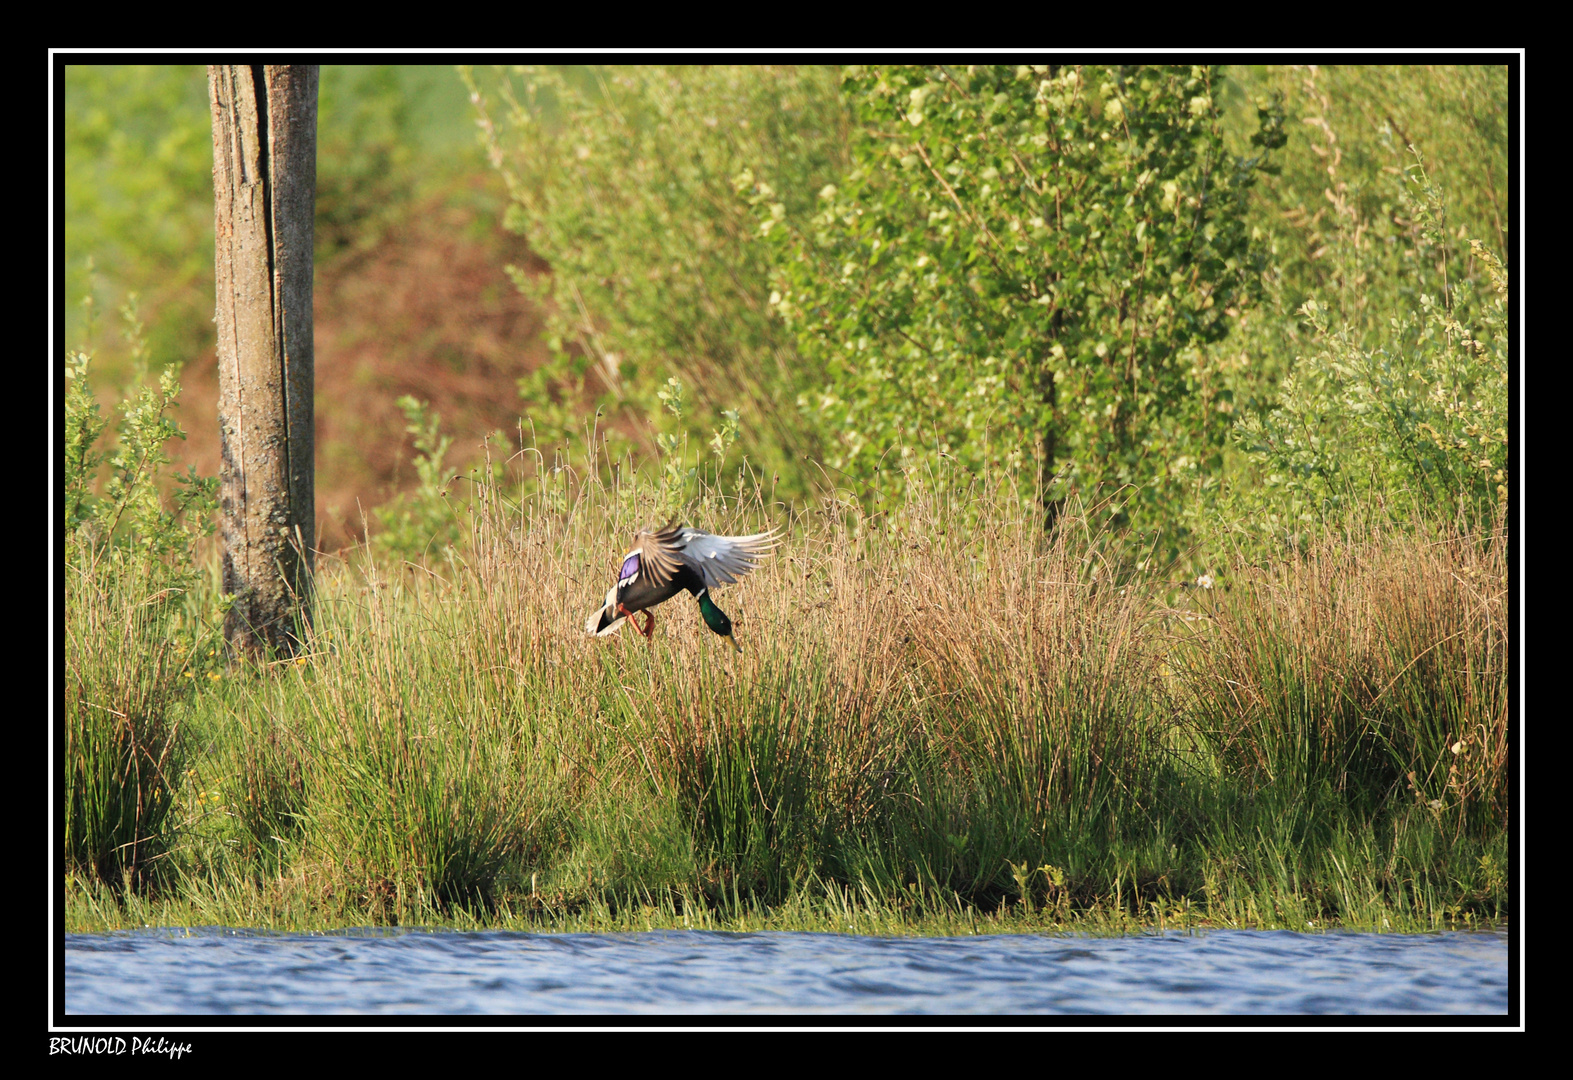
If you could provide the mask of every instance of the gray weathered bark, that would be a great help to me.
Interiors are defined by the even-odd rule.
[[[309,593],[315,540],[314,486],[312,273],[318,67],[309,65],[225,66],[208,67],[213,127],[220,427],[222,440],[221,501],[224,589],[237,597],[224,625],[227,639],[238,653],[256,658],[297,652],[309,613]]]

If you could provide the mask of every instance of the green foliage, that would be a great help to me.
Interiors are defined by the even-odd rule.
[[[372,511],[380,527],[373,541],[380,550],[400,559],[418,562],[430,554],[441,554],[458,543],[461,536],[460,524],[450,500],[449,477],[444,475],[443,462],[452,444],[452,437],[440,434],[441,416],[429,412],[429,404],[406,394],[396,402],[407,419],[406,432],[412,435],[416,452],[413,464],[420,483],[413,492],[401,493]]]
[[[1485,247],[1500,252],[1505,246],[1508,79],[1503,66],[1397,66],[1231,68],[1224,95],[1231,138],[1241,145],[1258,107],[1271,100],[1283,102],[1287,140],[1268,175],[1260,176],[1249,201],[1248,222],[1268,260],[1260,302],[1241,306],[1233,334],[1212,349],[1213,364],[1224,372],[1235,417],[1275,407],[1279,385],[1306,347],[1305,326],[1294,316],[1310,299],[1362,349],[1394,344],[1391,316],[1418,310],[1420,294],[1443,298],[1461,276],[1484,283],[1484,273],[1465,237],[1491,237]],[[1447,191],[1451,226],[1426,237],[1413,207],[1413,186],[1405,181],[1414,160],[1409,147],[1425,154],[1430,180]],[[1251,462],[1234,459],[1236,484],[1255,485],[1262,479]]]
[[[1231,72],[1232,87],[1239,92],[1232,128],[1242,129],[1253,104],[1277,96],[1291,118],[1275,175],[1264,177],[1252,192],[1250,220],[1273,257],[1269,285],[1273,314],[1287,317],[1311,297],[1330,307],[1333,321],[1355,327],[1360,345],[1374,345],[1368,335],[1388,335],[1388,314],[1399,306],[1413,309],[1421,292],[1441,296],[1444,260],[1455,280],[1469,259],[1468,237],[1486,237],[1489,250],[1505,250],[1508,213],[1508,79],[1506,66],[1468,65],[1372,66],[1238,68]],[[1449,229],[1423,240],[1415,204],[1404,195],[1412,147],[1425,155],[1430,180],[1448,192]],[[1293,360],[1294,346],[1288,341],[1274,359]],[[1293,342],[1293,319],[1280,320]]]
[[[1298,360],[1280,387],[1276,409],[1242,416],[1235,432],[1238,442],[1263,479],[1262,486],[1236,492],[1250,529],[1282,541],[1342,520],[1350,509],[1379,504],[1387,517],[1415,521],[1438,507],[1457,507],[1475,520],[1492,519],[1506,498],[1508,471],[1508,271],[1480,241],[1471,241],[1467,273],[1450,288],[1444,262],[1435,283],[1440,295],[1420,292],[1416,306],[1391,312],[1386,334],[1362,333],[1360,323],[1335,326],[1327,306],[1313,299],[1301,306],[1317,351]],[[1405,208],[1416,225],[1422,249],[1438,250],[1447,242],[1445,205],[1423,167],[1417,163],[1405,174],[1414,193],[1405,192]],[[1490,277],[1486,295],[1479,295],[1474,276],[1482,271]]]
[[[507,220],[552,267],[540,278],[510,269],[522,291],[551,303],[547,337],[557,359],[520,387],[537,432],[552,440],[582,436],[580,404],[587,394],[614,423],[610,434],[614,458],[631,448],[653,452],[643,419],[659,411],[656,395],[670,377],[679,377],[692,393],[687,407],[693,436],[735,423],[739,445],[757,466],[781,473],[801,491],[800,458],[816,454],[815,440],[789,405],[806,383],[787,332],[766,313],[768,253],[745,239],[754,231],[748,208],[735,200],[731,180],[745,165],[771,169],[797,210],[807,211],[818,188],[840,172],[845,128],[832,74],[822,69],[712,66],[679,69],[642,66],[568,71],[552,68],[518,68],[487,74],[466,72],[494,165],[506,180],[512,202]]]
[[[415,191],[415,161],[418,142],[414,128],[414,102],[404,87],[399,69],[388,65],[356,66],[324,65],[319,78],[319,125],[315,228],[315,254],[320,261],[348,249],[367,249],[375,244],[388,224],[402,212]]]
[[[205,72],[200,65],[76,65],[66,67],[64,83],[64,170],[66,295],[79,296],[91,291],[86,259],[91,255],[109,279],[141,293],[151,314],[148,344],[152,357],[192,357],[212,341],[213,245],[212,141]],[[67,339],[79,344],[88,329],[77,311],[67,315]]]
[[[98,499],[93,487],[105,455],[96,447],[109,422],[100,416],[100,408],[87,382],[89,359],[86,354],[72,353],[67,358],[64,439],[64,536],[71,537],[90,518],[99,516]]]
[[[802,196],[775,178],[740,177],[778,258],[772,306],[797,333],[801,350],[828,374],[821,387],[799,400],[836,439],[827,463],[861,478],[935,454],[954,457],[971,471],[1043,461],[1037,477],[1026,471],[1024,492],[1041,482],[1048,502],[1134,483],[1130,519],[1148,527],[1164,520],[1163,507],[1216,458],[1223,425],[1208,423],[1215,393],[1198,347],[1226,333],[1225,309],[1251,288],[1254,273],[1242,220],[1243,200],[1260,159],[1226,155],[1212,68],[857,68],[848,69],[842,86],[858,118],[849,175],[819,192],[820,210],[806,219],[792,214],[777,191]],[[1264,107],[1258,143],[1268,148],[1281,142],[1276,113]]]
[[[171,463],[164,446],[172,439],[186,436],[165,413],[175,402],[180,392],[175,369],[166,368],[159,374],[157,389],[145,385],[119,405],[118,443],[110,453],[97,448],[107,426],[89,382],[90,354],[73,351],[66,361],[64,489],[64,537],[68,551],[77,547],[90,559],[116,545],[139,559],[172,560],[180,567],[189,564],[194,542],[213,531],[211,515],[216,506],[217,479],[197,476],[194,466],[176,480],[169,507],[161,490],[162,468]],[[145,377],[147,350],[133,292],[122,311],[139,376]],[[107,458],[110,474],[99,492],[99,471]]]
[[[1297,313],[1309,299],[1354,350],[1410,356],[1426,329],[1422,293],[1452,312],[1461,282],[1486,291],[1489,273],[1467,238],[1500,253],[1506,246],[1508,69],[1502,65],[1244,66],[1201,73],[1212,112],[1192,118],[1189,73],[1082,70],[1072,90],[1043,72],[867,70],[845,85],[822,69],[526,69],[470,75],[493,162],[512,183],[513,222],[552,265],[552,274],[516,279],[553,303],[556,359],[523,387],[537,430],[549,442],[599,423],[614,451],[658,452],[661,433],[705,440],[737,414],[737,449],[797,496],[819,475],[804,476],[805,455],[866,479],[901,456],[946,451],[966,463],[1015,460],[1028,489],[1040,440],[1052,486],[1142,482],[1133,522],[1177,519],[1176,536],[1240,508],[1212,499],[1219,477],[1248,488],[1284,471],[1219,439],[1239,416],[1265,423],[1298,356],[1332,347]],[[69,66],[65,76],[67,288],[88,289],[87,253],[143,300],[147,361],[155,370],[211,347],[211,143],[204,71],[199,66]],[[459,162],[439,70],[324,66],[319,123],[318,256],[361,250],[387,227],[435,164]],[[1182,250],[1189,225],[1177,211],[1207,190],[1194,282],[1159,290],[1141,252]],[[1446,227],[1429,228],[1403,197],[1410,144],[1425,153],[1430,181],[1448,192]],[[126,386],[136,362],[114,341],[95,351],[98,381]],[[117,283],[92,306],[67,313],[72,343],[88,335],[93,311],[124,299]],[[684,421],[663,412],[657,393],[674,376],[688,388]],[[1275,147],[1244,188],[1224,148],[1248,158]],[[773,263],[776,280],[793,325],[768,317]],[[1250,254],[1230,269],[1240,206]],[[1063,187],[1051,216],[1026,179],[1044,190]],[[967,120],[974,79],[990,97]],[[1176,325],[1150,318],[1163,294]],[[756,205],[740,205],[732,180],[743,181]],[[857,222],[814,220],[839,207]]]

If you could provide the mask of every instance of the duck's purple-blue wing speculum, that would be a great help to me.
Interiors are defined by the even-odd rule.
[[[626,556],[619,573],[619,585],[624,584],[638,575],[640,568],[640,560],[639,553],[635,552]]]

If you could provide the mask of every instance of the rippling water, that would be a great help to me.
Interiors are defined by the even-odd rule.
[[[1375,934],[1236,931],[1174,932],[1115,938],[1022,935],[936,938],[881,938],[831,934],[680,932],[551,935],[504,932],[351,931],[328,935],[275,934],[224,929],[160,929],[65,937],[65,1005],[70,1014],[327,1013],[486,1014],[653,1013],[1200,1014],[1507,1013],[1507,935],[1500,933]]]

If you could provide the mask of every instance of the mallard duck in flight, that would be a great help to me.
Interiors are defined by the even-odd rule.
[[[757,567],[778,541],[776,532],[739,536],[717,536],[673,523],[659,530],[644,530],[635,535],[633,549],[624,557],[616,585],[607,592],[603,607],[587,619],[586,631],[601,637],[618,629],[623,621],[644,610],[649,617],[645,626],[633,625],[649,641],[654,631],[654,607],[687,589],[697,600],[704,623],[737,650],[730,620],[709,597],[710,588],[735,582]]]

